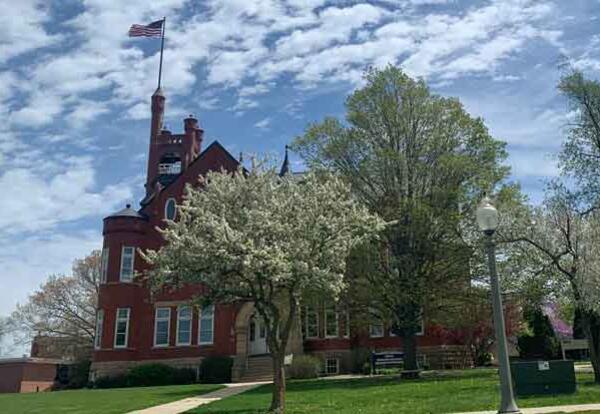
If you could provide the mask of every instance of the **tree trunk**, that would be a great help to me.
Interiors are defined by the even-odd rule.
[[[270,408],[270,412],[278,414],[284,414],[285,410],[285,393],[286,389],[285,372],[284,364],[285,350],[283,350],[276,354],[272,353],[274,379],[272,395],[272,400]]]
[[[582,319],[584,328],[588,342],[590,357],[594,373],[594,380],[596,383],[600,383],[600,315],[589,311],[582,311]]]
[[[414,379],[419,377],[418,368],[419,370],[417,359],[417,345],[416,336],[413,332],[409,334],[405,334],[402,339],[404,355],[404,370],[408,372],[402,374],[402,378]]]

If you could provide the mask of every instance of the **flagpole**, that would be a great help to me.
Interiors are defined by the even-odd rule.
[[[161,40],[160,61],[159,66],[158,83],[158,87],[160,90],[161,84],[162,67],[163,61],[164,40],[165,39],[166,19],[166,17],[163,17],[162,32]]]

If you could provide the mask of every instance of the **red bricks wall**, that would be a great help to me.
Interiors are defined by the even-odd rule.
[[[171,196],[181,203],[186,183],[198,183],[198,176],[210,170],[219,170],[223,168],[229,171],[236,170],[238,163],[217,143],[213,143],[176,180],[160,192],[142,211],[149,220],[127,217],[109,217],[104,220],[104,247],[109,247],[109,259],[107,283],[100,287],[99,308],[104,310],[104,320],[101,344],[101,349],[94,352],[94,361],[101,362],[130,360],[134,361],[196,357],[211,355],[235,355],[235,336],[233,330],[236,314],[234,305],[216,305],[214,319],[214,345],[198,345],[198,311],[194,310],[192,325],[192,346],[176,346],[177,305],[188,301],[202,292],[201,285],[190,285],[176,291],[161,294],[151,297],[149,290],[141,280],[136,280],[132,283],[119,283],[122,246],[134,246],[140,249],[158,249],[162,243],[162,238],[155,228],[164,226],[164,204]],[[156,302],[171,306],[170,347],[153,348],[155,307]],[[131,308],[127,349],[114,349],[114,339],[116,312],[118,308]],[[135,272],[143,273],[148,267],[137,251],[134,261]]]
[[[4,364],[0,365],[0,393],[7,393],[20,392],[20,384],[22,380],[23,375],[23,371],[24,363],[15,363],[13,364]]]
[[[0,364],[0,393],[31,392],[44,391],[52,387],[56,374],[57,365],[53,363],[42,363],[22,361],[11,363],[6,363]]]

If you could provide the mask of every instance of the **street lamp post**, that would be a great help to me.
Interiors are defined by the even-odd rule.
[[[498,212],[486,196],[482,201],[476,212],[476,217],[479,228],[485,235],[492,294],[493,316],[498,352],[500,380],[501,386],[501,400],[500,407],[498,411],[499,414],[512,413],[520,413],[514,398],[508,353],[501,294],[496,268],[495,245],[493,240],[493,236],[498,226]]]

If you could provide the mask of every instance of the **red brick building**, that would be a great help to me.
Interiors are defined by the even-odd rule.
[[[0,360],[0,393],[18,393],[39,392],[51,390],[56,382],[59,366],[65,362],[57,359],[37,358],[31,358],[26,357],[18,358],[4,359]]]
[[[152,96],[150,142],[145,196],[138,211],[128,205],[122,210],[105,218],[103,230],[102,283],[100,291],[96,341],[92,367],[92,377],[117,374],[136,364],[154,362],[160,362],[178,366],[197,367],[204,357],[214,355],[234,357],[233,380],[256,378],[268,372],[267,350],[264,327],[253,315],[253,303],[221,304],[203,310],[190,305],[191,298],[202,293],[202,286],[192,286],[167,294],[152,296],[143,282],[134,276],[144,271],[146,266],[136,249],[158,249],[163,241],[155,228],[164,226],[164,218],[175,219],[177,203],[181,200],[186,183],[197,183],[197,177],[211,170],[235,170],[240,164],[217,140],[204,148],[203,131],[195,118],[190,116],[184,120],[184,134],[173,134],[162,127],[166,99],[160,88]],[[335,306],[321,306],[317,308],[306,307],[290,342],[290,352],[296,354],[307,352],[323,358],[327,373],[348,371],[352,363],[351,350],[357,346],[375,349],[401,349],[401,339],[392,336],[384,324],[376,324],[359,332],[351,332],[351,313],[338,311]],[[425,333],[419,337],[420,353],[429,355],[432,362],[438,357],[462,352],[462,347],[443,343]],[[282,172],[289,171],[287,153]]]

